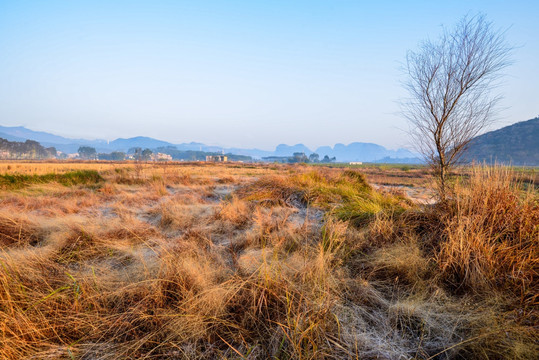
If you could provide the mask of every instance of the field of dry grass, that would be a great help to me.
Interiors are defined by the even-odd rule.
[[[539,196],[534,187],[526,186],[508,169],[472,168],[456,182],[455,193],[446,205],[425,205],[391,185],[428,188],[430,181],[422,169],[356,169],[277,165],[223,164],[45,163],[0,162],[0,359],[479,359],[533,359],[538,353]]]

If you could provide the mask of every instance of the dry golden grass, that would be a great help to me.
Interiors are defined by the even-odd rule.
[[[417,359],[488,358],[531,359],[537,352],[537,281],[538,197],[530,187],[524,192],[507,169],[476,169],[457,186],[453,200],[445,206],[416,206],[402,194],[382,193],[370,186],[360,170],[293,166],[222,164],[1,163],[4,173],[32,175],[96,169],[103,178],[99,182],[62,185],[53,180],[0,191],[0,359],[344,359]]]
[[[449,281],[458,286],[466,286],[477,291],[484,290],[490,291],[491,287],[505,287],[509,290],[517,290],[523,302],[537,303],[538,288],[530,288],[536,284],[539,266],[539,198],[533,190],[521,191],[519,183],[514,183],[511,171],[503,168],[475,168],[465,184],[458,184],[451,207],[443,216],[442,221],[445,225],[444,236],[438,261],[441,267],[442,275],[449,277]]]

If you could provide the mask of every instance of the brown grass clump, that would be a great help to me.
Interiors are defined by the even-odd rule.
[[[457,187],[454,201],[443,217],[445,228],[438,261],[443,276],[456,287],[464,286],[477,291],[488,291],[493,288],[500,288],[513,291],[524,301],[531,304],[536,302],[538,286],[537,280],[539,263],[539,198],[536,193],[529,191],[523,193],[518,184],[513,182],[511,172],[505,169],[475,168],[467,184],[462,184]]]
[[[237,192],[244,200],[256,202],[264,206],[287,205],[291,205],[295,201],[301,201],[303,195],[300,189],[292,183],[288,177],[275,175],[273,176],[264,177],[255,181],[255,183],[244,187]]]
[[[428,260],[421,251],[416,242],[394,244],[377,250],[369,261],[369,266],[372,267],[373,274],[369,275],[378,278],[382,277],[380,273],[383,273],[383,277],[389,278],[393,278],[395,282],[404,282],[418,286],[425,277],[429,269],[429,264]]]
[[[242,227],[246,226],[250,219],[252,214],[252,208],[251,204],[245,201],[241,200],[234,196],[230,201],[223,202],[218,208],[218,210],[216,214],[216,218],[225,221],[232,223],[235,227]]]
[[[14,214],[10,212],[2,211],[0,214],[0,246],[15,246],[36,245],[42,238],[39,227],[33,222],[23,215]]]
[[[159,209],[156,209],[156,214],[160,216],[159,221],[160,226],[174,230],[186,230],[200,224],[211,216],[212,210],[208,205],[187,205],[165,204],[164,203],[159,205]]]

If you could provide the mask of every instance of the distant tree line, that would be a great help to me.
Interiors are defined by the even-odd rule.
[[[158,153],[170,155],[173,160],[190,161],[205,161],[207,155],[220,155],[222,154],[214,152],[196,151],[190,150],[184,151],[172,146],[162,147],[152,150],[148,148],[135,147],[128,149],[127,153],[116,151],[109,153],[97,153],[95,148],[87,146],[81,146],[78,150],[79,157],[88,160],[102,160],[121,161],[127,159],[133,159],[139,161],[151,161],[154,157],[154,153]],[[230,161],[241,161],[248,162],[252,161],[252,157],[243,155],[231,154],[229,153],[224,155],[226,155]]]
[[[313,153],[308,156],[302,152],[296,152],[291,156],[277,156],[263,157],[262,159],[266,161],[272,162],[289,163],[329,163],[337,161],[335,157],[330,158],[327,154],[320,160],[319,154]]]
[[[24,142],[12,142],[0,137],[0,158],[7,159],[42,159],[57,158],[64,159],[69,156],[63,153],[58,156],[55,147],[44,148],[38,141],[28,140]],[[86,160],[99,160],[122,161],[128,159],[132,159],[140,161],[149,161],[155,158],[154,153],[151,149],[147,148],[134,147],[129,149],[127,153],[120,151],[114,151],[110,153],[98,153],[94,147],[88,146],[80,146],[78,149],[78,158]],[[220,155],[222,154],[214,152],[194,151],[190,150],[186,151],[179,150],[175,147],[170,146],[155,149],[155,152],[170,155],[174,160],[193,161],[204,161],[207,155]],[[249,162],[253,160],[251,156],[230,154],[225,154],[230,161],[242,161]]]
[[[113,151],[115,152],[107,153],[98,153],[97,156],[99,160],[107,160],[118,161],[122,161],[126,159],[126,153],[119,151]]]
[[[27,140],[24,142],[12,142],[2,138],[0,138],[0,157],[6,159],[45,159],[52,158],[56,157],[56,149],[53,147],[46,148],[42,146],[39,142],[31,140]]]
[[[78,150],[79,156],[84,159],[88,159],[95,160],[97,159],[97,153],[95,148],[87,146],[80,146]]]
[[[128,154],[132,156],[134,160],[143,161],[147,161],[151,160],[153,153],[152,149],[147,148],[143,149],[140,147],[133,147],[128,150]]]
[[[189,150],[180,150],[173,146],[168,146],[166,147],[160,147],[155,150],[161,153],[171,155],[174,160],[193,161],[205,161],[207,155],[222,155],[221,153]],[[241,161],[248,162],[252,161],[252,157],[250,156],[227,153],[226,155],[230,161]]]
[[[310,154],[307,158],[305,153],[301,152],[297,152],[292,154],[294,155],[288,159],[289,164],[290,163],[328,163],[335,162],[337,158],[333,157],[331,158],[327,155],[325,155],[320,161],[320,157],[319,154],[315,153]]]

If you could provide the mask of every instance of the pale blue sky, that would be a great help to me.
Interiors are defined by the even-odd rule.
[[[303,143],[311,147],[356,141],[373,142],[392,148],[407,145],[406,122],[398,115],[397,101],[405,95],[399,82],[404,79],[399,68],[408,49],[414,49],[420,40],[438,35],[442,24],[452,26],[462,15],[483,12],[497,27],[508,28],[507,39],[518,47],[501,91],[506,96],[502,105],[507,108],[496,128],[539,115],[539,1],[345,1],[341,0],[311,1],[41,1],[0,0],[0,125],[10,126],[21,125],[66,136],[109,139],[142,135],[175,142],[199,141],[209,144],[270,149],[280,143]]]

